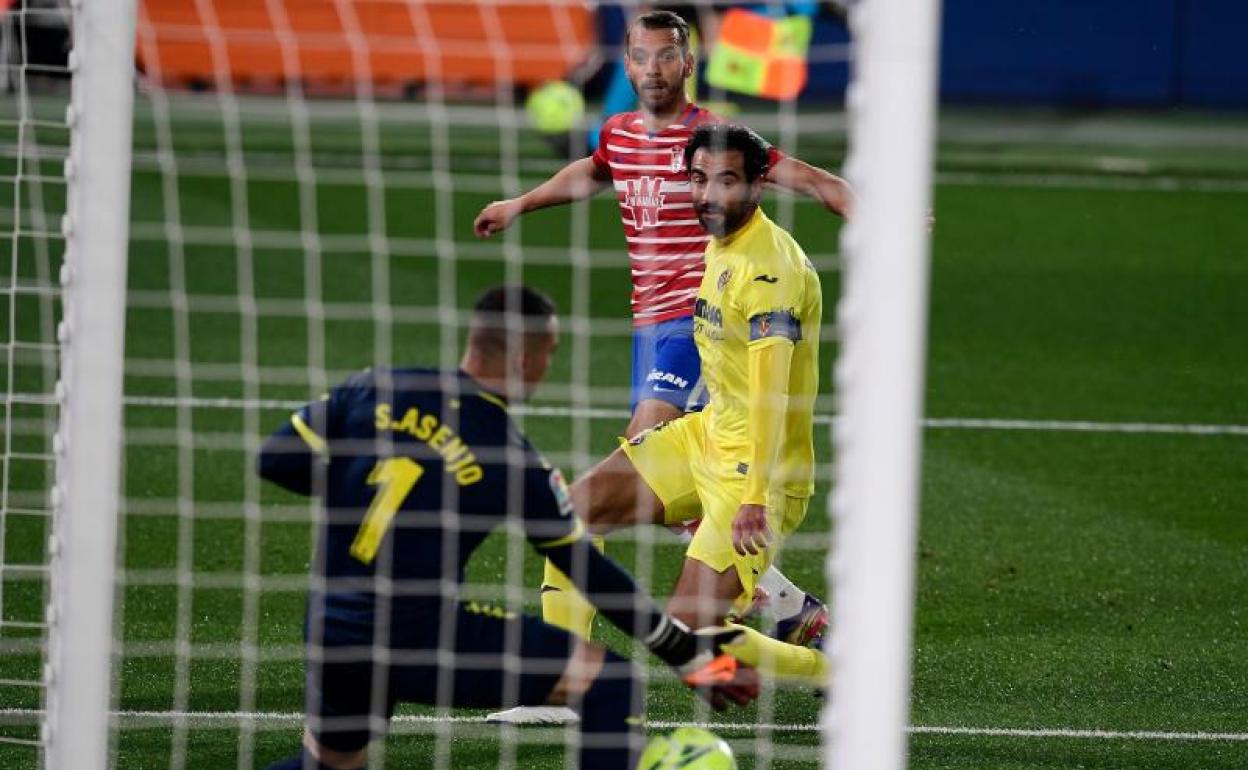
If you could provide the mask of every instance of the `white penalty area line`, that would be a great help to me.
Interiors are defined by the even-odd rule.
[[[906,728],[908,734],[1030,738],[1049,738],[1191,742],[1248,742],[1248,732],[1161,731],[1155,730],[1117,730],[1054,728],[1011,728],[967,726],[913,725]],[[214,725],[261,722],[296,725],[302,721],[303,715],[297,712],[210,712],[118,711],[111,714],[118,723],[203,723]],[[818,724],[751,723],[667,721],[649,721],[644,725],[650,729],[674,729],[682,727],[697,727],[725,733],[758,732],[816,733],[822,729]],[[477,725],[490,724],[484,716],[397,715],[391,720],[401,726],[446,724]],[[0,709],[0,722],[11,719],[26,720],[42,718],[45,713],[40,709]],[[545,727],[560,729],[553,725]]]
[[[976,727],[968,726],[930,726],[916,725],[907,728],[907,733],[921,735],[955,735],[997,737],[1091,739],[1187,742],[1248,742],[1248,733],[1220,732],[1125,731],[1086,729],[1052,728],[1045,729]]]
[[[930,429],[1012,430],[1035,431],[1195,435],[1225,435],[1248,436],[1248,425],[1224,424],[1195,424],[1128,422],[1074,421],[1062,420],[1025,420],[982,418],[924,418],[923,427]]]
[[[997,737],[1099,739],[1170,741],[1248,742],[1248,733],[1186,732],[1162,731],[1122,731],[1058,728],[1002,728],[967,726],[912,725],[906,728],[906,732],[912,735],[951,735]],[[777,732],[817,732],[822,728],[817,725],[727,723],[658,721],[646,723],[647,727],[655,729],[672,729],[688,726],[723,732],[736,732],[758,730],[765,730]]]
[[[1248,436],[1248,425],[1226,424],[1202,424],[1008,419],[1000,418],[925,418],[922,422],[924,428],[932,430],[980,430],[1188,435],[1213,436],[1217,435]],[[153,396],[126,396],[123,401],[127,406],[173,408],[293,410],[301,407],[307,402],[281,399],[189,398]],[[626,420],[631,416],[627,410],[615,408],[580,408],[550,405],[515,405],[510,410],[517,415],[569,418]],[[829,425],[837,418],[832,415],[815,415],[815,424]]]
[[[1195,192],[1240,193],[1248,192],[1248,180],[1239,178],[1197,177],[1105,174],[1092,169],[1085,173],[1028,173],[1004,171],[1000,172],[938,172],[933,175],[937,185],[1030,188],[1061,188],[1137,192]],[[1103,165],[1116,159],[1098,159]]]
[[[935,171],[933,177],[935,184],[945,186],[1084,189],[1129,192],[1187,192],[1248,193],[1248,180],[1240,176],[1180,175],[1155,172],[1149,161],[1137,158],[1100,155],[1057,160],[1076,164],[1073,170],[1064,172],[1018,171],[1005,167],[975,171]],[[428,190],[436,189],[433,172],[427,160],[418,155],[391,155],[385,158],[381,171],[388,185]],[[497,173],[497,163],[491,158],[465,156],[457,160],[456,186],[463,192],[484,192],[502,189],[504,178]],[[323,152],[314,154],[311,161],[316,173],[327,182],[334,180],[363,184],[366,180],[357,154]],[[229,168],[220,162],[221,152],[211,151],[183,151],[178,158],[181,170],[200,176],[217,178],[229,176]],[[249,173],[256,178],[279,179],[293,178],[285,169],[292,157],[288,152],[247,152],[247,162],[261,166],[249,168]],[[526,187],[533,186],[562,167],[562,162],[554,159],[522,157],[518,159],[518,179]],[[158,154],[151,150],[134,152],[132,164],[140,170],[150,172],[161,171]],[[0,153],[15,154],[16,146],[0,144]],[[803,205],[822,205],[808,198],[794,198]],[[265,173],[266,167],[282,171]]]

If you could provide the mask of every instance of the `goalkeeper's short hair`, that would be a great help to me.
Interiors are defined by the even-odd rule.
[[[549,332],[550,319],[556,315],[556,305],[546,294],[527,286],[519,284],[505,284],[486,289],[474,303],[469,332],[469,344],[491,352],[502,352],[506,350],[509,334],[524,334],[526,341],[533,335],[543,335]]]

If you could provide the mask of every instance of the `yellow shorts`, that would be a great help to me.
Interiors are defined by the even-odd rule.
[[[643,479],[664,504],[664,523],[671,525],[702,519],[685,554],[719,572],[734,566],[744,590],[735,609],[744,610],[752,600],[757,581],[771,564],[784,539],[798,528],[806,514],[809,498],[788,496],[774,491],[768,505],[768,523],[773,534],[771,545],[754,555],[740,555],[733,549],[732,525],[745,490],[745,475],[739,470],[737,461],[708,457],[705,423],[702,412],[694,412],[652,428],[623,443],[621,447]]]

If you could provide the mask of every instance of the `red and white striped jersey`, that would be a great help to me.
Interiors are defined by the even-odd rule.
[[[644,326],[691,315],[704,270],[704,252],[710,237],[699,222],[691,202],[690,185],[683,155],[688,140],[698,125],[722,120],[712,113],[691,103],[677,121],[655,134],[646,133],[640,112],[619,113],[604,122],[593,161],[601,168],[609,170],[619,204],[630,259],[633,288],[632,305],[634,326]],[[772,147],[771,166],[784,156]]]

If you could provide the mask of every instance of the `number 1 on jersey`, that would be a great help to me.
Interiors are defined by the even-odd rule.
[[[409,457],[397,457],[380,460],[374,467],[367,478],[368,485],[380,487],[368,509],[349,551],[350,555],[364,564],[370,564],[374,559],[384,537],[400,507],[424,472],[424,468]]]

